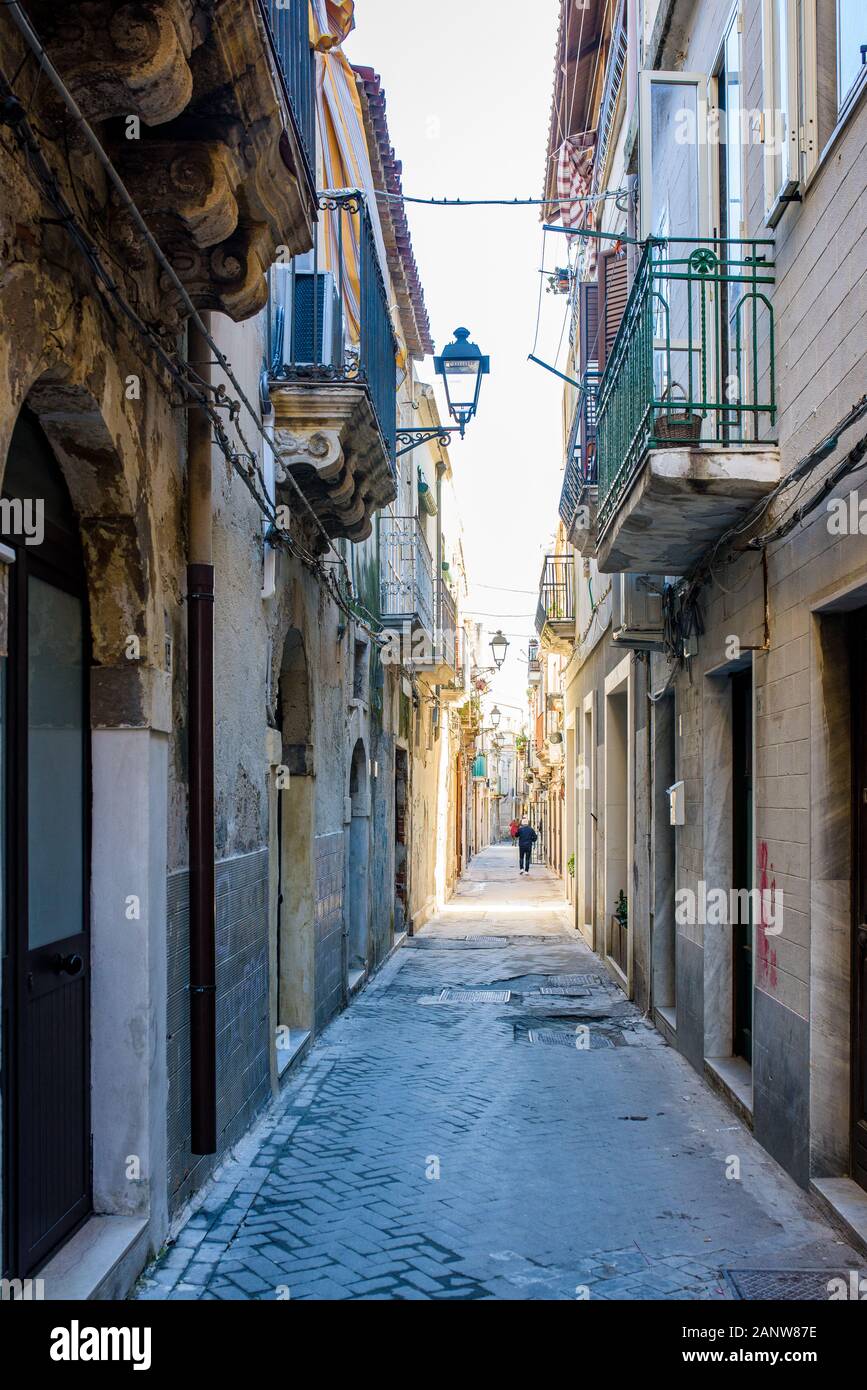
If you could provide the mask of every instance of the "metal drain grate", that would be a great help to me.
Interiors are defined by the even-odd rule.
[[[499,936],[480,934],[473,934],[465,936],[464,940],[475,945],[488,946],[504,946],[508,944],[508,938],[504,936]]]
[[[482,1003],[505,1004],[511,1000],[511,991],[464,990],[452,988],[444,988],[439,995],[438,1002],[443,1003]]]
[[[557,986],[555,987],[544,987],[540,988],[539,993],[543,996],[549,996],[573,998],[584,998],[589,996],[589,989],[575,986]]]
[[[602,982],[602,977],[598,975],[586,974],[565,974],[563,975],[554,975],[546,977],[548,982],[546,988],[581,987],[599,986]]]
[[[529,1043],[550,1046],[568,1047],[574,1050],[582,1051],[612,1048],[615,1044],[605,1035],[591,1030],[589,1036],[589,1049],[584,1038],[574,1032],[554,1029],[528,1029],[526,1036]]]
[[[865,1279],[865,1271],[832,1269],[788,1270],[727,1269],[723,1271],[736,1297],[741,1300],[828,1301],[835,1295],[837,1299],[858,1298],[859,1279]]]

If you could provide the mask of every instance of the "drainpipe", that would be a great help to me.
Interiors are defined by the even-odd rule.
[[[188,415],[188,506],[189,544],[187,573],[188,627],[189,864],[190,880],[189,936],[191,1151],[196,1154],[216,1153],[216,1032],[214,773],[214,576],[212,530],[212,471],[210,418],[202,411],[194,408]],[[191,322],[189,330],[189,358],[199,376],[209,385],[211,376],[211,348],[199,329]],[[205,329],[211,333],[209,313],[201,314]]]

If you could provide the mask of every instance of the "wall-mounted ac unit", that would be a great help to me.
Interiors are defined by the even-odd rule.
[[[342,366],[343,354],[343,336],[339,297],[332,272],[302,268],[309,257],[296,259],[295,265],[275,264],[273,287],[275,308],[282,311],[282,356],[284,364]]]
[[[612,587],[612,640],[617,645],[648,650],[662,645],[663,635],[662,608],[662,588],[665,581],[660,576],[627,573],[614,576]]]

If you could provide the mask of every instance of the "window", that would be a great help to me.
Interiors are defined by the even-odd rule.
[[[803,112],[805,94],[802,89],[803,64],[800,58],[804,36],[802,0],[764,0],[763,21],[764,100],[763,121],[764,149],[764,194],[768,224],[775,228],[787,204],[796,198],[802,173]]]
[[[789,201],[797,201],[819,163],[821,153],[867,83],[867,7],[864,0],[763,0],[763,56],[764,78],[763,117],[767,224],[775,226]]]
[[[695,238],[706,234],[707,190],[706,164],[707,136],[706,77],[702,74],[673,71],[645,71],[640,74],[640,122],[639,127],[641,186],[640,191],[641,236],[658,235],[662,221],[669,219],[668,234],[676,238]]]
[[[860,84],[867,66],[867,7],[862,0],[837,0],[837,98],[838,112],[842,111],[855,87]]]

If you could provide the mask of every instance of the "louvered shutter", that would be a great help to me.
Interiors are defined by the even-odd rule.
[[[599,331],[598,296],[598,284],[594,281],[581,283],[580,288],[581,299],[580,308],[580,341],[581,351],[580,374],[581,378],[590,366],[598,363],[599,353],[598,335]]]
[[[599,260],[599,278],[602,295],[602,311],[603,327],[600,360],[600,369],[607,362],[617,334],[627,301],[628,293],[626,256],[621,253],[609,252],[602,254]]]

